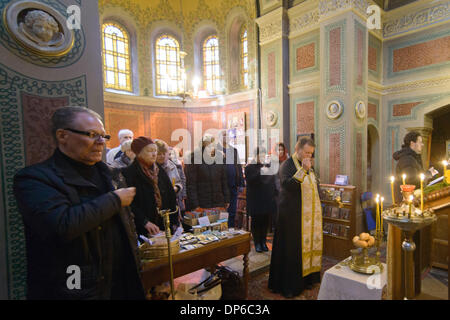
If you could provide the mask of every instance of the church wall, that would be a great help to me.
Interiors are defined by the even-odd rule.
[[[70,5],[78,5],[81,10],[81,30],[74,30],[74,47],[63,57],[46,57],[32,53],[19,45],[6,31],[3,19],[0,25],[0,71],[1,77],[0,90],[5,93],[0,98],[2,118],[0,126],[1,143],[0,158],[2,162],[1,171],[1,189],[0,232],[3,236],[0,240],[0,299],[24,299],[26,290],[25,285],[26,270],[25,249],[22,218],[18,212],[12,189],[13,176],[21,168],[44,160],[52,154],[54,144],[49,131],[49,119],[56,108],[66,105],[87,106],[103,116],[103,97],[101,59],[101,47],[98,23],[98,8],[96,3],[92,1],[67,0],[58,2],[43,0],[41,2],[53,8],[67,18],[66,8]],[[0,1],[0,7],[2,11],[10,1]]]
[[[381,189],[384,194],[390,194],[388,178],[395,170],[396,163],[392,158],[393,153],[401,148],[403,138],[406,133],[412,130],[420,131],[424,139],[424,150],[422,154],[422,160],[426,170],[428,166],[428,150],[432,129],[432,121],[426,114],[448,104],[450,100],[450,57],[449,53],[450,43],[450,31],[448,1],[426,2],[414,3],[396,10],[386,17],[384,25],[383,54],[383,86],[373,89],[382,95],[381,102],[381,143],[387,145],[382,150],[382,170]],[[406,17],[414,17],[409,24],[402,25],[397,22]],[[415,19],[420,16],[426,17],[426,19]]]

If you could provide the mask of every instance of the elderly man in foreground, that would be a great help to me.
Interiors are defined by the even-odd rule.
[[[86,108],[80,107],[64,107],[55,111],[52,117],[52,134],[56,141],[57,147],[52,157],[41,163],[24,168],[17,173],[14,179],[14,192],[25,227],[27,258],[27,299],[144,299],[144,294],[139,275],[137,254],[137,245],[132,214],[128,207],[134,198],[136,188],[126,188],[114,190],[107,165],[102,162],[102,154],[106,141],[110,138],[105,132],[100,115]]]

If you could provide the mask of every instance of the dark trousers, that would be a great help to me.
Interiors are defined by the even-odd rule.
[[[256,215],[251,217],[251,232],[253,237],[254,243],[264,244],[266,241],[267,231],[269,223],[270,215],[268,214],[263,214],[259,215]]]
[[[227,210],[229,216],[228,217],[228,227],[230,228],[234,228],[235,226],[235,219],[237,208],[237,204],[238,192],[237,188],[231,188],[229,189],[230,193],[230,202],[229,206]]]

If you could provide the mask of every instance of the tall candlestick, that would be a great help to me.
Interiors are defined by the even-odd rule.
[[[420,175],[421,185],[421,211],[423,214],[423,183],[425,176],[422,172]]]
[[[405,178],[406,180],[406,174],[402,174],[402,179],[403,185],[406,185]]]
[[[375,200],[376,202],[376,234],[378,234],[379,230],[379,196],[378,194]]]
[[[380,235],[382,235],[383,231],[383,216],[382,218],[383,212],[383,205],[384,197],[381,197],[380,200],[380,204],[381,208],[380,213]]]
[[[393,176],[391,176],[391,192],[393,205],[395,206],[395,202],[394,189],[394,185],[395,177]]]
[[[448,163],[445,159],[442,163],[444,168],[443,174],[444,178],[444,180],[446,183],[450,183],[450,175],[448,174],[447,165],[448,167]]]

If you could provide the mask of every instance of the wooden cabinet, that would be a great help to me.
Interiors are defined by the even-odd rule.
[[[356,186],[344,186],[328,184],[320,184],[320,195],[322,207],[323,219],[323,254],[341,260],[350,256],[350,250],[354,248],[352,241],[353,237],[361,232],[362,226],[362,213],[357,214],[356,205],[358,200],[356,197]],[[339,196],[341,204],[336,201]]]

